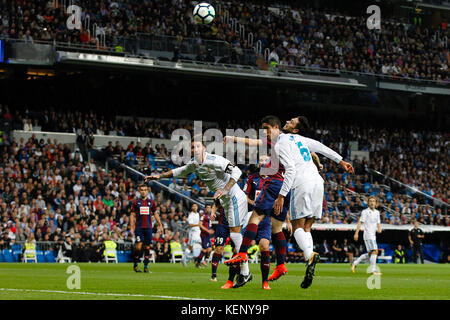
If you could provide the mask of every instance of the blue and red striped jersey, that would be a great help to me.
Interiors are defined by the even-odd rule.
[[[284,179],[284,175],[285,169],[284,167],[279,160],[275,158],[275,155],[273,150],[272,150],[274,146],[274,143],[270,141],[265,138],[261,139],[268,147],[268,153],[270,154],[271,158],[269,162],[262,168],[266,169],[270,169],[268,170],[269,172],[267,180],[269,184],[271,180],[276,180],[283,181]]]
[[[151,217],[151,213],[154,213],[156,210],[156,205],[154,201],[149,199],[138,199],[133,202],[132,207],[132,212],[134,212],[136,217],[135,226],[137,228],[152,228]]]
[[[211,225],[210,222],[210,216],[208,214],[204,214],[203,217],[202,222],[201,222],[203,226],[204,227],[209,230]],[[210,234],[206,232],[202,229],[201,230],[201,235],[202,237],[206,237],[210,236]]]
[[[246,184],[243,191],[245,192],[248,197],[252,200],[256,200],[256,199],[263,188],[263,186],[265,182],[268,178],[266,178],[262,177],[257,171],[257,173],[251,174],[247,179]],[[253,206],[251,205],[250,204],[248,210],[251,211],[253,210]]]

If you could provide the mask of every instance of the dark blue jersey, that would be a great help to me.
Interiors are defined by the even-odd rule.
[[[135,228],[152,228],[151,219],[151,213],[156,211],[156,205],[153,200],[148,199],[142,200],[144,199],[138,199],[133,202],[132,206],[132,210],[135,214],[136,219],[135,224]]]

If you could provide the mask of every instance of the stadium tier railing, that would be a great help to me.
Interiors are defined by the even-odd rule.
[[[450,208],[450,204],[447,203],[439,199],[433,197],[421,191],[415,187],[410,186],[399,181],[380,172],[376,170],[369,168],[365,170],[370,173],[372,175],[377,175],[382,177],[386,180],[388,180],[400,186],[405,189],[410,191],[412,194],[416,194],[421,196],[431,201],[435,207],[436,206]]]

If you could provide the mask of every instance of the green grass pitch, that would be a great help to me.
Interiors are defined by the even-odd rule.
[[[370,274],[365,273],[368,264],[359,264],[356,274],[352,274],[348,264],[319,264],[316,268],[316,276],[311,287],[305,290],[300,288],[305,268],[304,264],[287,264],[289,273],[277,281],[270,284],[272,291],[261,290],[261,279],[259,264],[251,264],[250,269],[253,274],[253,281],[241,288],[225,290],[219,289],[226,281],[228,268],[221,263],[218,270],[218,282],[210,282],[210,266],[203,269],[196,269],[192,263],[185,267],[180,264],[159,263],[150,265],[151,274],[134,273],[131,263],[111,264],[99,263],[79,264],[81,285],[80,289],[68,289],[66,282],[70,274],[65,273],[70,264],[36,264],[0,263],[0,300],[51,299],[68,300],[80,299],[84,300],[99,299],[150,299],[154,300],[179,299],[259,300],[311,300],[322,299],[326,300],[339,299],[347,300],[358,299],[368,300],[375,299],[401,300],[405,299],[422,300],[430,299],[437,300],[450,300],[450,264],[406,265],[379,264],[382,274],[380,280],[380,289],[367,289],[367,280]]]

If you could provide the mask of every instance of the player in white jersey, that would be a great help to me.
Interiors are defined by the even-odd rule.
[[[376,232],[381,233],[380,212],[376,208],[378,204],[378,200],[375,196],[371,196],[368,200],[368,207],[361,212],[361,216],[358,223],[354,236],[354,240],[358,241],[361,225],[365,226],[364,227],[363,237],[367,252],[355,260],[352,265],[352,272],[355,273],[355,268],[361,261],[365,260],[369,260],[370,264],[370,271],[374,274],[381,274],[376,271],[376,262],[378,253],[378,249],[376,241]]]
[[[316,219],[321,219],[324,190],[324,182],[318,171],[317,167],[312,160],[311,152],[319,153],[336,162],[345,170],[351,173],[354,171],[352,165],[342,160],[342,156],[318,141],[299,135],[299,133],[309,127],[309,123],[305,117],[299,116],[287,121],[282,131],[290,133],[280,134],[275,145],[275,153],[279,156],[280,162],[285,168],[284,180],[279,194],[274,206],[275,214],[279,214],[283,208],[285,196],[291,191],[290,200],[290,214],[292,226],[297,243],[302,250],[307,264],[306,274],[301,286],[304,290],[311,285],[313,279],[315,267],[320,258],[317,252],[313,252],[313,241],[311,233],[311,228]]]
[[[189,213],[187,221],[189,225],[188,242],[187,248],[186,248],[184,253],[182,262],[185,267],[189,257],[194,259],[201,253],[194,251],[195,247],[197,247],[201,244],[201,240],[200,233],[201,235],[200,224],[200,215],[198,211],[198,205],[194,203],[191,208],[192,211]]]
[[[214,199],[219,200],[225,212],[230,230],[230,237],[234,244],[238,252],[242,242],[242,238],[241,229],[245,227],[248,220],[248,207],[247,198],[245,194],[236,183],[242,174],[241,170],[224,157],[217,155],[207,153],[206,148],[201,141],[201,137],[194,137],[191,146],[191,152],[195,156],[187,164],[183,166],[158,175],[147,176],[144,180],[155,180],[173,177],[186,176],[194,171],[198,178],[204,182],[211,191],[215,192]],[[245,274],[249,274],[247,263],[241,265],[241,269]]]

